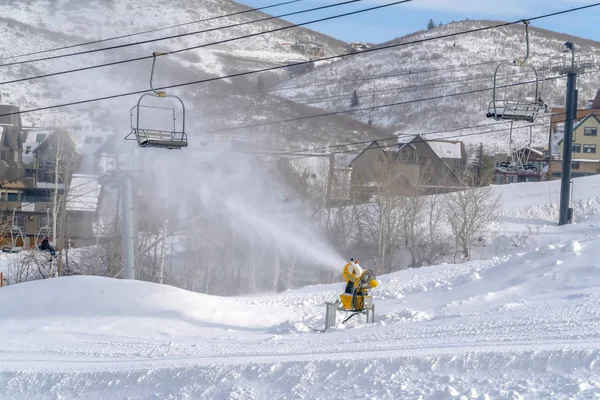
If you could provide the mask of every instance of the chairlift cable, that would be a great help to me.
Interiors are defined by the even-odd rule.
[[[0,67],[12,66],[77,56],[118,49],[184,37],[222,30],[286,17],[356,3],[365,0],[344,0],[346,1],[278,15],[276,16],[269,16],[261,19],[206,29],[202,30],[167,36],[130,43],[126,43],[103,48],[82,51],[28,60],[0,64]],[[357,13],[353,12],[334,16],[308,22],[286,26],[267,31],[245,35],[240,37],[227,39],[211,43],[171,52],[166,52],[166,54],[174,54],[183,51],[205,47],[211,45],[220,44],[251,37],[258,36],[263,34],[281,31],[309,24],[323,21]],[[370,8],[375,9],[412,1],[414,0],[405,0]],[[360,13],[364,10],[358,10]],[[124,62],[129,62],[129,59]]]
[[[311,62],[329,60],[343,56],[345,57],[370,52],[383,50],[436,40],[439,39],[484,31],[515,24],[523,20],[505,23],[437,36],[420,39],[413,41],[388,45],[372,49],[366,49],[359,53],[350,53],[334,56],[330,56],[310,61],[294,63],[281,66],[277,66],[216,77],[170,85],[158,88],[158,90],[181,87],[249,75],[264,72],[278,70],[300,65],[305,65]],[[65,107],[89,103],[142,94],[147,92],[147,90],[136,91],[111,95],[95,98],[42,107],[26,110],[22,110],[12,113],[0,114],[0,117],[12,115],[23,114],[45,110]],[[600,6],[600,2],[589,5],[578,7],[530,18],[528,20],[535,20],[577,11],[593,7]],[[355,11],[354,14],[371,10],[374,8],[368,8],[361,10]],[[397,3],[391,3],[377,7],[379,8],[391,5]],[[129,62],[127,59],[119,63]],[[67,73],[70,71],[65,71],[61,73]],[[330,19],[336,17],[329,17]]]
[[[170,55],[192,50],[254,37],[270,33],[277,32],[302,26],[366,12],[412,1],[414,0],[399,0],[392,3],[371,7],[355,11],[319,19],[260,32],[203,44],[162,53],[162,55]],[[0,86],[3,85],[56,76],[122,64],[150,59],[154,56],[141,56],[135,58],[94,65],[39,75],[30,77],[20,78],[8,81],[0,82]],[[265,71],[269,71],[287,68],[298,65],[305,65],[317,61],[333,59],[341,57],[338,55],[331,57],[325,57],[308,61],[298,62],[281,66],[271,67],[255,71],[249,71],[228,76],[211,78],[210,80],[206,80],[195,82],[197,83],[214,81],[239,76],[243,76]],[[330,7],[348,3],[344,2],[322,7]],[[15,65],[15,63],[10,64],[2,64],[1,66]],[[345,57],[354,53],[340,55]],[[348,0],[352,2],[364,0]],[[131,94],[141,94],[139,91]],[[31,62],[29,61],[18,62],[20,63]],[[187,83],[179,86],[185,86],[189,83]],[[164,89],[169,87],[159,88]]]
[[[121,39],[152,33],[164,30],[177,28],[181,27],[210,21],[234,16],[259,11],[299,2],[304,1],[305,0],[291,0],[284,2],[266,6],[237,12],[189,22],[174,25],[151,29],[134,33],[117,36],[70,45],[49,49],[41,50],[29,53],[16,55],[12,55],[4,57],[0,57],[0,61],[9,59],[20,58],[35,55],[63,50],[111,41]]]
[[[384,138],[376,138],[364,141],[346,142],[333,145],[298,149],[294,150],[289,150],[282,152],[276,154],[279,155],[293,155],[297,153],[303,153],[324,150],[329,150],[337,148],[358,145],[368,144],[374,141],[385,141],[396,140],[402,137],[413,137],[413,134],[402,134]],[[441,130],[425,132],[419,132],[419,134],[424,136],[450,132],[468,130],[472,129],[492,127],[500,125],[506,125],[510,122],[504,121],[506,122],[498,122],[490,124],[484,126],[480,125],[473,125]],[[462,134],[446,137],[436,138],[436,140],[444,140],[447,138],[456,138],[466,136],[480,135],[482,134],[506,131],[510,128],[505,128],[488,131]],[[516,130],[534,127],[547,126],[548,122],[541,123],[527,124],[527,125],[514,128]],[[546,118],[554,116],[566,115],[566,111],[561,113],[552,113],[545,115],[539,118]],[[595,108],[587,108],[584,110],[600,110],[600,106]],[[352,151],[361,151],[365,149],[357,149]],[[267,153],[261,154],[265,156],[271,155]]]
[[[488,77],[475,77],[471,78],[465,78],[440,82],[435,82],[404,86],[394,86],[383,89],[360,92],[359,98],[371,98],[371,96],[376,94],[384,96],[407,92],[423,90],[428,90],[441,87],[454,86],[464,83],[482,83],[488,81]],[[352,92],[327,96],[316,96],[301,98],[283,98],[301,105],[310,106],[316,104],[329,101],[345,100],[353,93]],[[284,104],[267,104],[247,108],[249,107],[236,107],[224,109],[205,109],[203,110],[211,112],[213,111],[221,113],[240,110],[248,111],[276,109],[289,106]],[[279,100],[279,98],[275,98],[272,100]],[[317,101],[309,101],[311,100],[319,100]]]

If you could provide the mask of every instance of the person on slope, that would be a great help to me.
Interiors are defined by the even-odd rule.
[[[49,240],[47,236],[45,236],[39,248],[42,251],[48,251],[53,256],[51,257],[56,257],[55,248],[50,245]]]
[[[343,276],[347,283],[345,293],[352,294],[356,282],[363,272],[357,260],[355,261],[352,257],[349,262],[345,265],[343,272]]]

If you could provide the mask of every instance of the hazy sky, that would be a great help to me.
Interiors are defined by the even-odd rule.
[[[504,0],[500,1],[488,0],[415,0],[410,3],[395,5],[387,8],[306,26],[307,27],[348,42],[352,41],[383,42],[425,28],[430,18],[439,23],[468,19],[484,19],[512,21],[536,16],[588,4],[593,4],[597,0]],[[600,17],[600,6],[593,8],[532,22],[532,26],[540,27],[564,33],[600,41],[600,26],[597,22]],[[378,4],[392,2],[388,0],[366,0],[354,4],[332,8],[321,12],[313,12],[287,18],[291,22],[298,23],[368,7]],[[298,3],[266,10],[269,14],[276,15],[343,1],[344,0],[304,0]],[[237,1],[254,7],[259,7],[283,2],[285,0],[239,0]]]

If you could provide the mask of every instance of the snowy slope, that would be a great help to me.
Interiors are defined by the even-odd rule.
[[[525,32],[522,24],[504,27],[352,56],[279,85],[277,92],[280,96],[327,110],[349,110],[352,94],[356,89],[359,99],[359,109],[431,98],[437,99],[355,112],[347,114],[365,123],[371,116],[375,125],[390,128],[404,134],[421,134],[449,129],[481,125],[478,129],[454,131],[431,135],[431,137],[454,137],[464,134],[468,136],[456,139],[471,143],[484,143],[490,150],[508,152],[508,124],[485,128],[496,121],[486,120],[485,114],[492,96],[491,91],[443,98],[436,97],[473,91],[492,87],[494,70],[500,61],[523,58],[525,54]],[[531,48],[529,62],[549,79],[557,75],[549,71],[550,59],[563,52],[565,41],[570,40],[579,46],[577,52],[600,56],[600,43],[536,28],[534,22],[530,28]],[[420,32],[403,37],[381,45],[404,43],[496,25],[498,21],[463,21],[449,24],[429,31]],[[565,79],[547,81],[543,98],[551,107],[564,107]],[[597,69],[581,76],[578,82],[580,107],[596,95],[598,74]],[[543,146],[548,144],[549,117],[537,122],[546,124],[534,127],[533,144]],[[510,84],[533,80],[533,75],[524,71],[514,71],[521,74],[511,79]],[[529,142],[529,132],[526,128],[518,131],[515,141],[522,146]],[[532,84],[521,87],[517,99],[531,96]],[[473,133],[499,129],[504,131],[480,135]],[[514,127],[527,126],[517,123]],[[502,69],[499,77],[504,76]]]
[[[578,224],[556,228],[548,194],[558,190],[558,182],[509,185],[497,188],[505,199],[502,218],[493,229],[508,232],[540,227],[535,241],[521,241],[519,251],[459,265],[442,265],[380,276],[381,286],[374,291],[377,324],[367,326],[359,320],[324,334],[312,330],[323,325],[324,302],[337,298],[343,284],[313,286],[283,293],[246,298],[225,298],[196,294],[166,286],[94,277],[71,277],[20,284],[0,289],[0,305],[4,316],[0,329],[0,382],[5,399],[42,398],[130,399],[155,398],[280,399],[299,398],[322,399],[355,397],[385,399],[590,399],[600,393],[600,269],[596,256],[600,238],[600,198],[597,194],[600,177],[575,179],[575,207]]]

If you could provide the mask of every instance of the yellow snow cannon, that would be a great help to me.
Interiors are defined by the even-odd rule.
[[[351,259],[345,266],[342,274],[346,283],[346,288],[337,301],[326,303],[326,308],[325,329],[320,332],[324,332],[336,326],[336,319],[337,311],[343,312],[350,315],[345,318],[342,323],[343,324],[355,315],[362,314],[366,315],[366,323],[375,323],[374,314],[375,308],[369,291],[379,286],[376,276],[372,270],[362,270],[357,261]]]
[[[354,312],[362,312],[373,307],[372,299],[369,293],[371,289],[378,287],[378,282],[372,270],[361,271],[359,276],[353,280],[353,275],[349,273],[347,282],[346,291],[340,295],[340,301],[342,306],[345,311]]]

